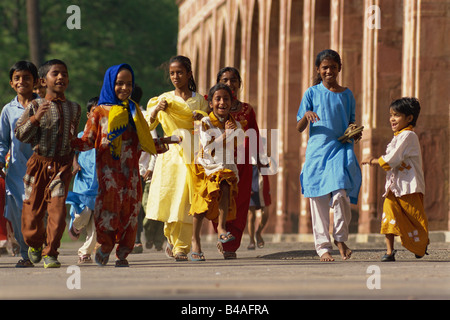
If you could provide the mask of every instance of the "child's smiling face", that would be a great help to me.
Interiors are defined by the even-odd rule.
[[[122,69],[117,75],[115,83],[114,90],[116,95],[119,100],[124,101],[131,95],[133,87],[133,80],[132,75],[130,71],[126,69]]]
[[[48,91],[58,94],[63,94],[67,88],[69,83],[69,75],[67,69],[64,65],[60,64],[54,64],[50,69],[47,74],[43,79],[43,86],[46,86]]]
[[[335,61],[330,59],[324,59],[316,70],[320,75],[323,82],[330,84],[332,84],[336,83],[338,75],[341,69],[338,62]]]
[[[223,73],[220,79],[220,83],[222,83],[226,85],[230,88],[234,95],[236,95],[236,93],[239,89],[240,87],[240,83],[239,79],[234,72],[230,71],[227,71]]]
[[[413,119],[413,116],[411,115],[406,116],[405,114],[396,111],[391,108],[390,109],[390,121],[391,127],[393,132],[398,132],[410,125]]]
[[[17,70],[13,72],[12,79],[10,82],[11,87],[15,90],[17,94],[24,95],[28,95],[32,94],[34,87],[34,86],[37,82],[37,79],[35,79],[29,70]]]
[[[212,99],[210,103],[210,107],[212,108],[215,115],[222,118],[227,118],[230,111],[231,105],[231,98],[229,94],[226,90],[222,89],[218,89],[214,94]]]

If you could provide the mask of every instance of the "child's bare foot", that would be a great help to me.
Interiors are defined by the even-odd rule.
[[[352,252],[350,248],[343,242],[338,242],[335,240],[334,242],[336,246],[337,246],[339,250],[343,260],[347,260],[350,259]]]
[[[334,259],[329,252],[324,253],[320,258],[320,261],[323,262],[330,262],[335,261]]]

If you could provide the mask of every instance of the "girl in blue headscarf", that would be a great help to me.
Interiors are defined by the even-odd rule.
[[[137,218],[141,205],[142,189],[139,171],[139,160],[142,149],[151,154],[156,153],[154,143],[147,124],[143,117],[138,105],[129,98],[134,87],[134,74],[132,68],[127,64],[121,64],[108,69],[105,75],[98,105],[88,118],[82,138],[74,141],[73,145],[77,149],[82,151],[96,148],[97,152],[96,164],[99,188],[94,210],[94,215],[97,234],[97,240],[102,246],[97,249],[95,260],[99,265],[103,266],[107,264],[110,254],[117,242],[118,244],[116,251],[116,267],[128,267],[127,255],[133,250],[137,228]]]

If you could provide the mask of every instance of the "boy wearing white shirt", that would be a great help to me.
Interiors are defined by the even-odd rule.
[[[390,119],[391,127],[394,133],[394,137],[388,145],[386,150],[386,154],[377,159],[373,157],[363,160],[362,164],[376,165],[378,163],[386,172],[386,178],[382,222],[380,233],[386,236],[387,251],[380,261],[395,261],[394,236],[400,236],[404,247],[415,254],[417,259],[427,254],[426,250],[429,243],[428,232],[428,223],[423,204],[423,196],[425,192],[425,186],[420,145],[418,137],[413,130],[420,112],[420,104],[416,98],[402,98],[393,102],[390,107]]]

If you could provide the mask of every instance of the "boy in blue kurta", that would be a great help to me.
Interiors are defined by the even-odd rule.
[[[66,203],[71,205],[70,213],[69,236],[74,240],[79,238],[82,229],[86,230],[86,239],[82,246],[78,249],[78,264],[87,263],[92,262],[91,254],[94,252],[97,240],[94,220],[93,215],[99,184],[98,184],[96,168],[96,148],[82,152],[76,152],[73,163],[73,174],[76,174],[74,179],[72,191],[69,191],[66,201]],[[89,100],[87,106],[87,119],[97,105],[99,98],[96,97]],[[78,133],[78,138],[83,137],[84,131]]]
[[[355,100],[351,91],[347,88],[339,86],[336,80],[341,68],[341,61],[339,55],[331,50],[326,50],[318,54],[316,65],[318,76],[316,83],[305,92],[297,116],[297,129],[301,132],[310,124],[308,145],[306,151],[305,162],[300,177],[302,192],[306,198],[310,198],[310,203],[314,237],[316,250],[322,261],[335,261],[330,254],[332,247],[329,232],[329,215],[330,207],[334,209],[334,223],[333,232],[334,242],[338,247],[343,260],[350,258],[352,252],[345,244],[348,238],[348,228],[351,218],[351,210],[350,203],[356,204],[361,184],[361,171],[353,149],[353,141],[342,143],[339,139],[344,133],[349,125],[355,122]]]
[[[27,162],[33,153],[31,145],[20,141],[15,137],[14,132],[17,121],[24,111],[29,102],[38,96],[32,92],[39,78],[36,66],[32,63],[27,61],[19,61],[10,69],[10,85],[16,91],[17,95],[12,101],[3,107],[0,117],[0,173],[6,163],[5,158],[9,151],[10,155],[9,165],[6,171],[6,176],[5,180],[6,188],[6,193],[5,216],[11,223],[15,237],[20,247],[20,254],[22,258],[16,265],[16,267],[34,267],[28,257],[28,246],[24,241],[21,228],[21,221],[24,192],[24,185],[23,180],[27,167]]]

